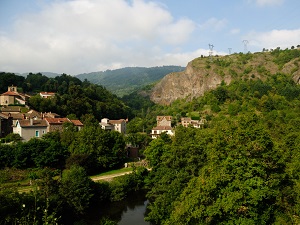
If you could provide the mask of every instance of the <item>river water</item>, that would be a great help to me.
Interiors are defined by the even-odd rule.
[[[93,210],[93,223],[90,224],[98,224],[102,217],[108,218],[112,220],[117,222],[118,225],[151,225],[151,223],[144,220],[144,217],[146,212],[146,208],[148,201],[143,192],[137,192],[132,194],[122,201],[110,203],[102,206],[101,208]]]

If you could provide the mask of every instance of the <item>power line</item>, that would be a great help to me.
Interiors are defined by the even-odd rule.
[[[209,44],[209,51],[210,49],[209,54],[210,60],[212,61],[213,47],[215,46],[213,44]]]
[[[247,51],[248,53],[247,46],[249,42],[248,40],[244,40],[242,41],[244,44],[244,52],[246,55]]]

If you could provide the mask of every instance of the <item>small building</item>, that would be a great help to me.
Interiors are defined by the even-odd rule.
[[[19,134],[23,141],[27,141],[31,139],[32,138],[39,138],[46,133],[47,133],[47,124],[45,120],[37,119],[29,118],[31,119],[19,120],[16,122],[16,126],[13,127],[13,133]]]
[[[103,118],[99,124],[100,125],[102,129],[112,131],[117,131],[123,134],[127,133],[126,132],[126,124],[127,120],[123,119],[115,120],[110,120],[107,118]]]
[[[57,131],[61,132],[63,129],[63,124],[66,123],[71,123],[78,128],[79,131],[83,126],[83,125],[80,120],[71,120],[67,118],[52,118],[48,117],[50,118],[44,118],[47,124],[47,132],[52,132]]]
[[[173,136],[174,135],[173,130],[171,126],[157,126],[153,128],[152,127],[151,136],[154,140],[155,139],[163,133],[165,133],[171,136]]]
[[[26,105],[27,101],[30,96],[22,93],[19,93],[16,86],[9,86],[8,89],[8,91],[2,94],[1,93],[0,99],[0,103],[2,106],[6,105],[11,105],[15,104]]]
[[[171,126],[172,116],[157,116],[157,126]]]
[[[39,95],[43,98],[53,98],[55,96],[55,92],[40,92]]]
[[[161,134],[165,132],[167,134],[171,136],[174,135],[172,125],[171,127],[172,116],[157,116],[157,126],[153,128],[152,127],[151,136],[154,139],[161,135]]]
[[[183,117],[182,116],[181,121],[182,126],[187,127],[191,126],[195,128],[204,128],[204,125],[207,123],[206,119],[202,118],[199,120],[192,120],[191,117]]]

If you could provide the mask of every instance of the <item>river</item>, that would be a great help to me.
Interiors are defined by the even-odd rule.
[[[146,208],[148,201],[143,192],[137,192],[132,194],[122,201],[110,203],[102,206],[98,209],[94,209],[93,216],[92,214],[90,218],[94,221],[90,224],[98,224],[102,217],[105,217],[117,222],[118,225],[151,225],[151,223],[144,220],[144,217],[146,212]],[[94,217],[93,220],[91,217]]]

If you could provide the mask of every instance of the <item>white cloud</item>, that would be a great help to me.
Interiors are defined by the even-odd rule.
[[[222,19],[220,20],[216,18],[211,18],[209,19],[202,24],[199,25],[200,29],[205,30],[210,30],[219,31],[223,29],[227,24],[227,20],[226,19]]]
[[[235,35],[240,33],[240,29],[235,28],[235,29],[230,30],[230,34]]]
[[[194,22],[186,18],[175,20],[167,9],[158,4],[141,0],[115,0],[111,1],[103,0],[73,0],[71,1],[54,1],[50,4],[45,6],[42,11],[35,14],[21,15],[14,25],[12,33],[0,32],[0,71],[23,72],[54,71],[52,72],[75,74],[105,69],[111,69],[119,67],[134,65],[154,66],[155,60],[150,60],[160,54],[167,54],[161,49],[165,46],[170,49],[175,48],[188,40],[196,26]]]
[[[261,7],[268,6],[279,6],[283,4],[284,2],[284,0],[249,0],[250,3],[255,2],[255,4]]]
[[[285,48],[289,48],[292,46],[296,46],[300,44],[300,29],[297,29],[293,30],[274,30],[267,32],[252,32],[248,35],[247,35],[246,39],[249,40],[249,45],[263,49],[263,48],[270,49],[279,47],[283,49]]]

